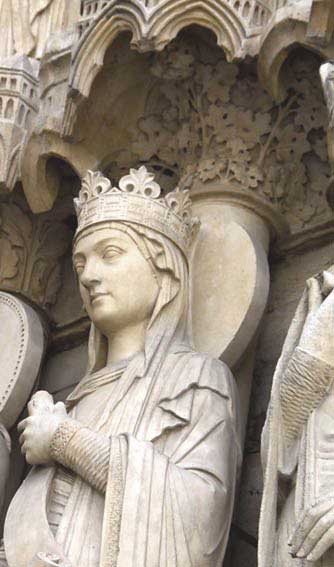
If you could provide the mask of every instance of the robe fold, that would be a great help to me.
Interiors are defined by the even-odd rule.
[[[57,467],[35,467],[18,491],[11,504],[5,525],[5,549],[9,567],[28,567],[38,552],[56,553],[74,567],[217,567],[221,565],[227,541],[233,508],[235,484],[241,456],[237,416],[238,412],[234,383],[230,372],[223,363],[194,352],[186,345],[173,345],[156,375],[138,376],[131,368],[138,368],[138,360],[132,360],[123,375],[112,373],[108,367],[85,378],[69,398],[70,415],[75,418],[80,401],[102,384],[109,386],[104,407],[98,408],[87,426],[110,437],[110,460],[106,493],[100,493],[79,476],[74,476],[72,489],[66,504],[56,535],[52,534],[48,520],[48,507],[53,484],[57,474]],[[16,527],[20,525],[20,538]]]
[[[0,57],[10,57],[16,54],[20,56],[24,54],[31,57],[41,58],[44,53],[47,40],[52,32],[62,29],[68,9],[66,5],[66,0],[0,0],[0,30],[1,34],[0,53]]]
[[[334,420],[334,370],[323,361],[305,352],[300,353],[299,343],[311,312],[312,304],[321,305],[323,298],[320,287],[315,294],[311,285],[307,285],[290,326],[274,376],[270,402],[265,425],[262,434],[261,452],[264,475],[264,485],[259,526],[258,567],[332,567],[334,563],[334,547],[328,550],[320,560],[315,562],[292,556],[289,542],[295,531],[298,520],[308,508],[320,499],[328,497],[333,493],[334,479],[334,446],[333,442]],[[288,403],[282,408],[282,385],[289,381],[292,394]],[[295,430],[294,438],[287,441],[286,415],[290,411],[289,426]],[[292,362],[296,375],[287,380],[287,373]],[[305,359],[302,368],[298,370],[301,359]],[[332,324],[332,314],[327,324]]]

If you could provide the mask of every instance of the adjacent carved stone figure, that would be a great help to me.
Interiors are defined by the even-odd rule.
[[[34,567],[43,564],[83,567],[217,567],[221,565],[228,536],[233,506],[235,484],[240,456],[237,407],[233,379],[228,369],[220,362],[193,350],[190,327],[187,253],[197,224],[190,217],[190,201],[186,193],[176,190],[163,198],[152,176],[142,167],[121,179],[117,189],[99,173],[88,173],[77,201],[79,226],[75,237],[73,259],[85,308],[92,322],[89,343],[89,366],[87,374],[68,398],[66,404],[56,403],[45,393],[37,393],[28,405],[30,416],[20,424],[22,449],[29,463],[35,466],[11,502],[5,525],[5,553],[9,567]]]
[[[0,53],[0,57],[9,57],[15,54],[24,54],[39,58],[42,56],[46,42],[51,32],[62,27],[66,6],[66,0],[0,0],[0,28],[1,32]]]
[[[334,276],[328,271],[309,280],[288,333],[275,373],[268,415],[262,438],[262,451],[265,480],[260,522],[259,567],[310,567],[314,566],[329,567],[334,565],[334,475],[334,326]]]

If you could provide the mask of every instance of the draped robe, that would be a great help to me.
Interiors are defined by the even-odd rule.
[[[9,57],[15,54],[22,55],[24,54],[38,58],[42,57],[47,40],[52,32],[62,28],[66,16],[67,4],[66,0],[0,0],[0,28],[1,34],[0,53],[0,57]]]
[[[240,455],[236,400],[233,379],[230,372],[223,363],[192,351],[189,346],[172,344],[159,372],[138,374],[138,360],[143,354],[137,354],[121,376],[108,367],[84,378],[68,400],[70,415],[76,417],[80,404],[102,386],[106,393],[104,407],[95,408],[85,426],[110,437],[110,460],[106,493],[99,492],[77,475],[54,538],[48,522],[47,510],[57,467],[35,467],[19,489],[9,509],[5,529],[5,549],[9,567],[27,567],[37,552],[57,553],[73,567],[215,567],[221,566],[227,540],[233,508],[235,485]]]
[[[319,561],[314,562],[299,558],[292,557],[288,543],[295,531],[298,522],[303,512],[320,499],[330,497],[334,490],[334,445],[333,441],[334,421],[334,369],[322,360],[299,349],[299,343],[309,315],[312,302],[321,304],[323,300],[320,290],[312,298],[309,284],[305,289],[288,332],[275,372],[266,422],[263,430],[261,451],[264,474],[264,485],[259,526],[258,567],[332,567],[334,563],[334,547],[330,548]],[[286,415],[294,435],[292,441],[287,442]],[[291,395],[285,388],[285,396],[282,396],[284,382],[289,387]],[[332,325],[331,313],[327,324]],[[287,398],[283,408],[283,397]]]

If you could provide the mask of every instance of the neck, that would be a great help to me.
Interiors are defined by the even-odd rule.
[[[108,365],[113,364],[130,357],[139,352],[144,350],[146,330],[147,328],[147,321],[135,324],[119,330],[112,333],[107,337],[108,341],[108,352],[107,363]]]

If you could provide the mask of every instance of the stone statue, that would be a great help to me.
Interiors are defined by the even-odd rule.
[[[262,439],[262,452],[264,471],[264,489],[261,511],[259,536],[259,567],[317,567],[328,567],[334,565],[334,387],[334,277],[331,272],[325,272],[309,280],[291,325],[275,372],[269,409]]]
[[[89,367],[86,375],[64,403],[55,403],[47,393],[37,392],[28,405],[29,416],[19,426],[22,449],[29,464],[35,465],[12,501],[6,519],[4,540],[8,567],[35,567],[48,564],[75,567],[163,567],[219,567],[223,559],[233,509],[235,485],[240,458],[238,412],[233,379],[225,364],[194,351],[191,342],[187,255],[197,224],[190,216],[190,201],[186,193],[177,190],[161,198],[159,186],[143,166],[121,179],[117,188],[99,173],[88,172],[76,203],[79,224],[74,243],[73,258],[84,306],[92,322],[89,343]]]
[[[38,58],[42,56],[46,43],[53,30],[61,29],[64,21],[67,1],[65,0],[0,0],[0,29],[1,33],[0,52],[0,57],[9,57],[16,54],[23,55],[23,54]]]

